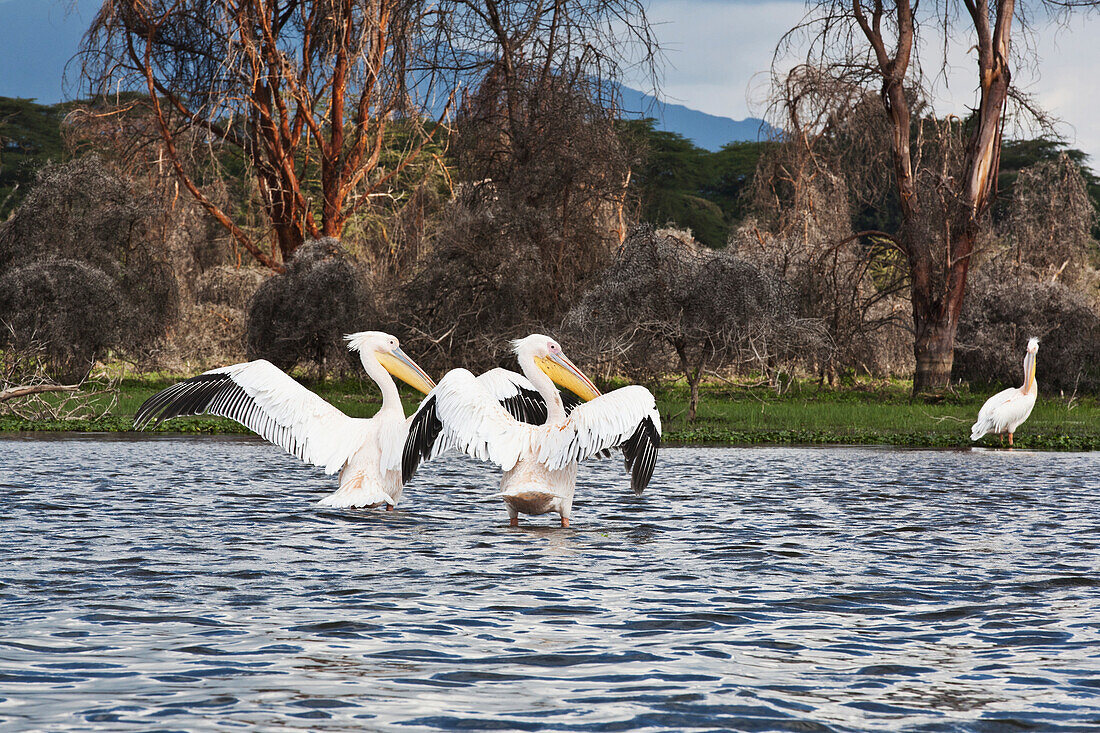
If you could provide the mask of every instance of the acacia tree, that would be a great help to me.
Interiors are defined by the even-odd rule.
[[[414,0],[105,0],[82,45],[83,70],[93,93],[108,94],[120,89],[147,93],[166,157],[185,188],[260,262],[278,271],[307,237],[339,236],[348,219],[379,191],[384,191],[419,154],[430,136],[406,88],[422,6]],[[191,144],[196,130],[216,153],[228,147],[241,156],[254,175],[277,246],[267,252],[234,215],[204,192],[199,175],[216,159],[193,160],[204,146]],[[388,134],[397,119],[409,127],[408,141],[394,158],[386,150]]]
[[[1013,25],[1024,26],[1026,9],[1016,0],[943,0],[922,7],[918,0],[813,0],[807,19],[784,37],[776,56],[801,39],[809,39],[805,65],[784,78],[782,107],[795,134],[808,137],[846,117],[872,94],[877,94],[888,133],[879,138],[888,158],[900,220],[895,231],[884,232],[905,255],[910,279],[916,365],[913,393],[936,393],[947,386],[951,373],[955,337],[972,256],[980,233],[987,226],[998,170],[1007,103],[1014,95],[1011,83],[1013,66],[1022,62],[1012,43]],[[938,31],[946,36],[963,30],[974,42],[979,97],[969,120],[937,123],[921,107],[923,81],[918,56],[922,34]],[[1091,4],[1087,2],[1059,3],[1044,0],[1033,4],[1052,8]],[[936,154],[926,155],[931,140]]]
[[[689,388],[687,420],[695,421],[701,381],[710,371],[755,368],[774,380],[778,364],[793,357],[795,349],[813,346],[820,334],[816,323],[797,318],[787,284],[770,269],[760,268],[728,251],[712,251],[679,234],[638,226],[624,242],[617,257],[567,316],[566,323],[577,332],[577,339],[597,353],[619,353],[621,367],[650,376],[671,372],[682,374]]]

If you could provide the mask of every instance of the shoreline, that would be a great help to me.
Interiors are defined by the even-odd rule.
[[[704,385],[695,424],[685,421],[686,390],[674,384],[655,392],[663,422],[663,446],[872,446],[945,449],[1000,448],[996,435],[972,443],[968,429],[989,392],[960,391],[937,403],[911,400],[908,382],[879,382],[832,388],[804,383],[780,396],[767,389],[716,384]],[[1066,398],[1042,396],[1028,421],[1016,433],[1016,447],[1023,449],[1069,451],[1100,451],[1100,403],[1094,397]],[[10,413],[0,415],[0,435],[61,432],[114,434],[133,433],[132,416],[147,398],[174,382],[176,378],[152,375],[123,378],[115,401],[99,405],[100,417],[62,420],[33,420]],[[351,417],[370,417],[380,406],[379,394],[363,381],[354,379],[304,383],[309,389]],[[251,435],[251,431],[235,422],[215,416],[179,418],[143,432],[149,434]],[[406,414],[412,414],[421,396],[409,390],[402,395]]]

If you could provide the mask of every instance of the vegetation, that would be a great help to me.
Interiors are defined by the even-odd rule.
[[[970,447],[969,428],[987,393],[956,392],[935,405],[911,400],[911,383],[905,381],[854,380],[840,388],[826,387],[801,379],[781,396],[765,384],[729,384],[712,381],[702,385],[697,421],[688,424],[684,411],[687,388],[682,382],[659,389],[656,396],[664,419],[664,445],[791,445],[822,444],[960,448]],[[1100,450],[1100,403],[1095,399],[1066,399],[1041,397],[1030,419],[1016,434],[1017,449]],[[161,374],[121,379],[117,405],[105,416],[64,420],[32,420],[9,414],[0,415],[0,431],[131,431],[132,415],[145,399],[176,381]],[[373,384],[359,379],[313,380],[297,375],[307,386],[351,416],[370,417],[382,402]],[[160,432],[223,434],[245,434],[249,431],[233,421],[208,417],[175,419],[156,428]],[[421,396],[405,388],[402,395],[406,411],[412,411]],[[988,436],[974,445],[997,448],[997,437]],[[94,399],[109,401],[109,394]]]
[[[42,105],[27,99],[0,97],[0,221],[6,219],[33,187],[38,171],[50,162],[61,162],[69,156],[61,132],[61,124],[71,104]]]

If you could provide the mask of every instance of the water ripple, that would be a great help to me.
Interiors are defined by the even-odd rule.
[[[463,458],[425,465],[396,512],[331,510],[314,506],[333,481],[260,442],[241,438],[51,436],[1,439],[0,493],[0,729],[64,730],[327,729],[618,731],[645,729],[769,731],[910,731],[1095,730],[1100,728],[1100,527],[1094,496],[1100,458],[1089,454],[812,449],[673,449],[664,451],[649,492],[634,498],[617,461],[584,466],[571,529],[563,530],[546,517],[512,529],[494,493],[497,473]]]

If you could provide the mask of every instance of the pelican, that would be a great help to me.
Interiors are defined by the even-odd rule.
[[[523,375],[497,369],[478,377],[463,368],[449,371],[432,390],[412,417],[402,463],[404,481],[410,479],[421,462],[452,448],[499,465],[504,471],[500,487],[511,525],[518,526],[520,514],[537,515],[557,511],[562,527],[569,527],[579,462],[621,446],[634,491],[640,494],[652,476],[660,442],[661,423],[653,395],[642,386],[627,386],[603,395],[565,355],[556,340],[537,333],[512,343]],[[583,401],[568,411],[555,383],[573,392]]]
[[[156,423],[179,416],[211,414],[233,419],[307,463],[322,467],[327,475],[340,471],[339,489],[318,503],[330,507],[370,507],[384,505],[391,511],[402,495],[401,454],[408,428],[393,375],[427,395],[435,385],[425,372],[401,350],[398,339],[384,332],[368,331],[345,335],[349,350],[357,351],[365,370],[378,386],[383,396],[381,408],[369,419],[349,417],[264,359],[211,370],[168,388],[147,399],[134,417],[135,428],[142,429],[155,417]]]
[[[1028,343],[1024,360],[1024,382],[1022,387],[1006,389],[989,398],[981,408],[977,420],[972,427],[971,440],[976,441],[988,433],[999,433],[1002,443],[1004,434],[1008,435],[1009,446],[1013,446],[1013,433],[1029,416],[1036,402],[1037,388],[1035,377],[1037,353],[1039,345],[1038,338],[1031,338]]]

